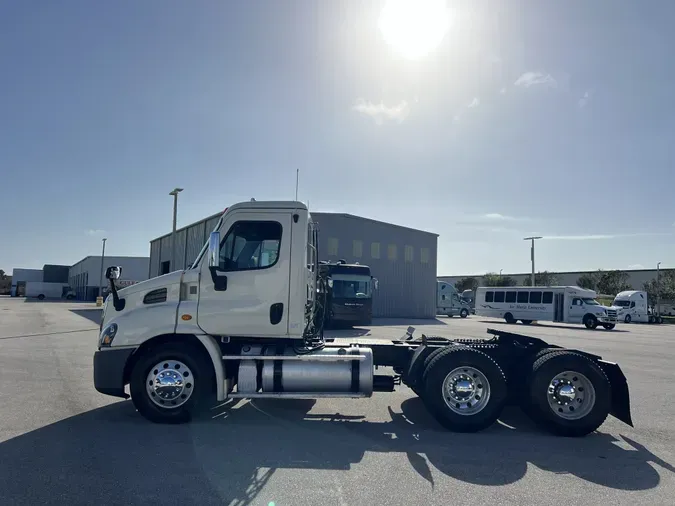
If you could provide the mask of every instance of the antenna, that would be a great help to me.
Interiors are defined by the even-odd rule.
[[[298,195],[299,177],[299,169],[296,169],[296,178],[295,197],[295,201],[298,201]]]

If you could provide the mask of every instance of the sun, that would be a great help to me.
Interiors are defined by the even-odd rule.
[[[380,15],[378,25],[385,41],[401,54],[404,58],[415,60],[422,58],[437,48],[440,44],[449,28],[450,22],[449,12],[445,0],[387,0]]]

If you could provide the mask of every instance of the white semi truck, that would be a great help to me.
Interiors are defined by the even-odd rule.
[[[460,295],[452,284],[439,280],[437,283],[437,307],[436,314],[442,314],[451,317],[458,315],[462,318],[466,318],[470,314],[471,308],[470,304],[463,300]]]
[[[94,387],[101,393],[131,399],[141,415],[156,423],[188,422],[195,410],[232,398],[369,398],[376,392],[390,392],[403,382],[419,395],[432,414],[449,430],[468,432],[482,430],[496,421],[507,402],[521,403],[528,414],[549,431],[568,436],[582,436],[598,428],[609,414],[632,426],[627,381],[619,366],[590,353],[564,349],[533,337],[492,330],[490,339],[470,340],[422,336],[417,339],[411,326],[403,339],[330,339],[323,337],[324,280],[319,271],[318,232],[305,205],[299,202],[248,202],[227,208],[193,266],[118,290],[114,284],[122,269],[111,265],[106,272],[112,290],[104,305],[97,351],[94,356]],[[378,367],[387,367],[390,374],[375,374]]]
[[[648,299],[648,294],[644,291],[629,290],[618,293],[615,297],[612,303],[612,308],[617,310],[619,320],[628,323],[663,323],[663,319],[662,314],[666,308],[662,303],[660,308],[649,309],[652,305]]]

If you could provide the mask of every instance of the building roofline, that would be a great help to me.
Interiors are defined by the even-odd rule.
[[[439,234],[427,231],[390,223],[347,213],[322,212],[318,211],[310,211],[310,215],[326,215],[337,216],[371,222],[415,232],[431,235],[435,237],[439,237]],[[200,224],[221,216],[224,212],[220,212],[212,215],[175,230],[178,233]],[[149,241],[152,243],[171,236],[172,232],[170,232]]]
[[[319,215],[336,216],[370,222],[415,232],[420,233],[431,235],[435,237],[439,237],[439,234],[423,230],[405,226],[391,223],[351,214],[347,213],[326,212],[322,212],[318,211],[314,212],[310,211],[310,215]]]

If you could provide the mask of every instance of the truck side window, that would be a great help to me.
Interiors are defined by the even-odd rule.
[[[531,303],[540,304],[542,299],[542,292],[536,291],[532,291],[531,293],[530,291],[529,302]]]
[[[243,221],[234,223],[221,244],[219,268],[224,271],[236,271],[268,268],[276,264],[278,258],[282,233],[282,226],[279,222],[259,221]]]
[[[517,296],[515,291],[507,291],[505,297],[505,302],[508,303],[515,303],[516,301]]]
[[[494,302],[498,302],[502,303],[504,302],[505,294],[503,291],[496,291],[494,297]]]
[[[635,307],[635,303],[633,300],[630,305],[631,308],[634,308]]]
[[[545,304],[552,304],[553,300],[553,292],[543,292],[542,303]]]
[[[528,291],[519,291],[517,295],[517,302],[520,303],[528,303],[529,293]]]
[[[494,298],[494,292],[490,291],[486,291],[485,294],[485,302],[493,302]]]
[[[582,300],[579,298],[574,298],[572,302],[573,305],[580,306],[582,305]]]

